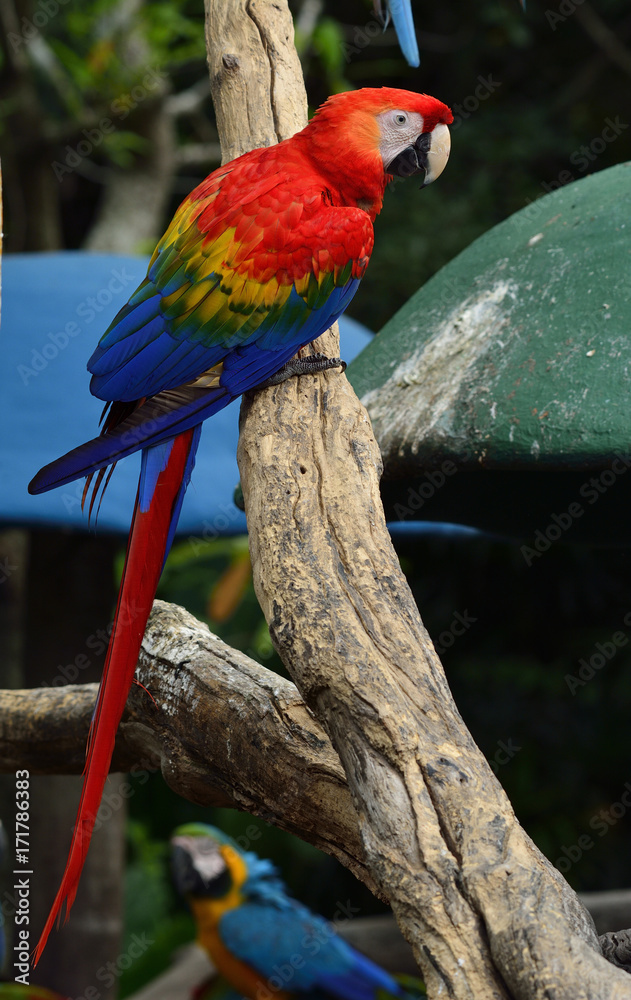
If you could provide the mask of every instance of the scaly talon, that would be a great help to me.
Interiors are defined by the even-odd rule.
[[[279,369],[275,374],[255,388],[259,389],[279,384],[292,377],[307,374],[314,374],[334,368],[341,368],[343,373],[347,366],[346,362],[339,358],[330,358],[321,353],[301,358],[293,358]]]

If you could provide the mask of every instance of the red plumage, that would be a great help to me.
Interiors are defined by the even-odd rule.
[[[126,558],[105,666],[89,734],[83,787],[69,855],[60,886],[34,953],[34,965],[38,962],[54,923],[61,915],[64,900],[66,904],[66,919],[74,901],[109,770],[118,725],[124,709],[133,678],[143,637],[165,557],[165,543],[168,536],[174,505],[182,488],[194,430],[179,435],[175,440],[165,467],[158,475],[152,501],[147,511],[142,511],[137,497]],[[114,676],[115,684],[108,683],[110,676]]]
[[[115,736],[131,684],[144,630],[190,473],[202,421],[244,391],[262,384],[301,348],[321,334],[344,311],[369,263],[373,245],[373,222],[380,209],[390,173],[406,176],[423,171],[428,184],[442,171],[449,155],[448,124],[453,120],[449,108],[432,97],[384,87],[336,95],[327,101],[303,131],[273,147],[255,150],[214,171],[184,200],[151,260],[148,275],[107,330],[89,361],[94,395],[113,403],[102,434],[42,469],[28,488],[36,494],[93,473],[142,447],[143,466],[116,615],[89,740],[83,791],[64,877],[34,955],[37,961],[66,900],[66,915],[74,899],[113,752]],[[436,130],[436,149],[423,136]]]

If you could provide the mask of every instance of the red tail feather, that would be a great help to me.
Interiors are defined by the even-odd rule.
[[[177,436],[165,467],[159,474],[149,508],[146,512],[141,512],[137,498],[112,632],[89,736],[83,786],[69,854],[62,881],[34,954],[34,965],[38,962],[55,921],[60,919],[64,902],[66,920],[75,897],[109,770],[117,730],[126,702],[133,678],[143,636],[162,568],[175,502],[182,484],[195,428]]]

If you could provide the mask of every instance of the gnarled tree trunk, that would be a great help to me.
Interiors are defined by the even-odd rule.
[[[275,644],[301,693],[329,734],[343,764],[358,815],[367,865],[414,948],[431,996],[447,995],[468,1000],[495,997],[631,997],[631,980],[603,960],[591,919],[560,875],[525,836],[502,789],[464,726],[391,544],[379,497],[380,456],[366,413],[343,375],[331,373],[295,380],[255,394],[243,404],[239,456],[257,593]],[[291,19],[285,2],[246,0],[227,6],[219,0],[207,0],[209,61],[222,145],[228,156],[280,140],[305,124],[302,75],[293,45]],[[314,347],[337,355],[337,336],[329,332]]]

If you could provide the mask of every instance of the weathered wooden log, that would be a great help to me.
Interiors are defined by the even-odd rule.
[[[357,823],[343,769],[326,733],[308,710],[293,683],[269,671],[244,654],[229,647],[183,609],[156,600],[147,628],[134,686],[117,737],[112,770],[132,772],[122,795],[133,796],[135,780],[143,784],[147,774],[160,770],[173,790],[198,804],[231,806],[250,812],[304,838],[337,857],[373,888],[374,884],[364,863]],[[97,684],[0,692],[0,771],[8,773],[26,767],[33,773],[79,773],[83,770],[87,735],[96,697]],[[102,819],[117,803],[105,790]]]
[[[162,769],[166,781],[177,792],[203,805],[228,805],[247,810],[335,855],[371,887],[378,891],[365,864],[356,815],[341,764],[325,732],[306,707],[294,685],[226,645],[184,610],[157,600],[148,625],[137,675],[140,683],[133,689],[118,737],[112,769],[131,771],[131,778],[106,789],[101,817],[106,822],[122,800],[134,794],[135,782],[144,783],[147,773]],[[0,691],[0,771],[11,772],[21,766],[35,773],[79,773],[83,766],[85,742],[96,695],[97,684],[18,691]],[[622,931],[600,939],[614,960],[619,954],[618,942],[629,939]],[[355,921],[348,926],[352,941],[354,930]],[[381,939],[395,941],[390,931]],[[593,902],[599,914],[600,896]]]
[[[291,381],[243,401],[239,458],[257,592],[275,644],[298,687],[328,733],[342,760],[358,815],[368,867],[414,947],[431,995],[449,994],[454,997],[566,997],[631,996],[631,983],[603,960],[591,919],[567,884],[524,834],[501,788],[462,722],[390,541],[379,496],[380,456],[366,413],[343,375],[334,374]],[[268,143],[303,126],[302,78],[291,40],[291,25],[286,3],[257,0],[235,4],[226,35],[215,30],[223,3],[207,0],[209,58],[215,93],[226,76],[226,57],[259,45],[258,74],[251,59],[246,75],[230,62],[242,88],[239,115],[222,117],[221,142],[231,155],[252,145],[243,129],[244,107],[256,107],[270,124]],[[313,348],[337,355],[336,335],[327,333]],[[572,958],[559,964],[560,953]]]

